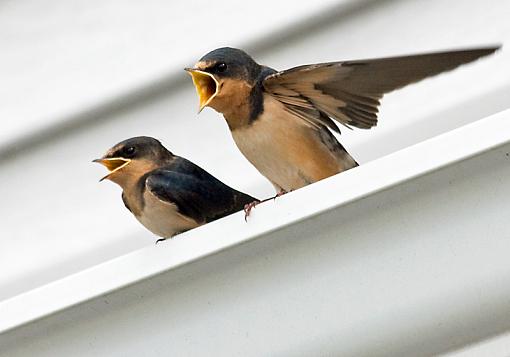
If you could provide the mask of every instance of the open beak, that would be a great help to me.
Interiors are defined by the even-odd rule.
[[[217,94],[219,90],[219,83],[213,75],[207,72],[194,68],[184,68],[192,77],[192,79],[199,97],[199,113],[206,107]]]
[[[100,179],[100,182],[107,178],[112,174],[116,172],[129,164],[131,161],[130,159],[126,159],[122,158],[118,157],[120,158],[102,158],[93,160],[93,162],[102,164],[104,166],[110,171],[107,175]]]

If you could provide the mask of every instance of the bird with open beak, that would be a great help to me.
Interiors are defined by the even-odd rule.
[[[200,110],[208,106],[223,114],[236,144],[245,157],[272,183],[279,194],[288,192],[357,166],[357,162],[338,141],[332,133],[340,133],[337,122],[349,128],[369,129],[377,124],[378,108],[384,94],[491,54],[499,47],[491,47],[386,58],[311,64],[280,71],[256,63],[248,54],[238,49],[225,47],[214,50],[201,58],[193,68],[185,68],[191,74],[200,102]]]
[[[122,189],[122,200],[130,212],[151,232],[164,238],[169,238],[180,233],[239,211],[246,205],[257,199],[229,187],[201,168],[184,158],[174,155],[169,151],[156,139],[149,137],[134,137],[121,142],[109,149],[103,157],[93,161],[104,165],[110,172],[100,180],[108,179],[119,185]]]

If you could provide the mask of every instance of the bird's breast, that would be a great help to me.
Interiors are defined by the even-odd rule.
[[[240,150],[249,161],[267,178],[271,181],[277,190],[282,189],[289,191],[297,189],[339,172],[340,168],[335,156],[321,141],[316,131],[301,119],[295,117],[285,109],[281,103],[266,94],[264,100],[264,111],[252,124],[232,131],[233,139]]]
[[[144,193],[144,207],[140,214],[134,216],[139,220],[139,222],[142,224],[153,233],[164,238],[168,238],[180,233],[201,225],[194,220],[179,213],[177,206],[174,204],[162,201],[148,191],[147,189]]]

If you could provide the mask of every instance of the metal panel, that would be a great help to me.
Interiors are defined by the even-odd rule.
[[[436,353],[501,355],[510,349],[508,338],[491,338],[509,330],[508,206],[508,112],[476,122],[507,107],[510,102],[509,52],[504,48],[497,56],[385,97],[378,129],[343,133],[341,140],[361,163],[361,167],[297,191],[256,209],[247,225],[239,214],[186,233],[158,247],[122,206],[117,187],[95,183],[102,173],[88,162],[116,141],[135,135],[156,135],[175,152],[188,157],[231,185],[259,196],[269,195],[273,190],[236,150],[222,120],[210,110],[195,121],[196,98],[192,87],[178,68],[190,63],[185,55],[166,69],[165,61],[145,53],[111,75],[127,80],[121,83],[100,75],[102,56],[95,57],[91,67],[97,78],[115,86],[97,92],[86,88],[70,102],[54,93],[77,94],[69,87],[69,72],[50,57],[39,63],[37,55],[25,58],[42,66],[33,69],[42,79],[19,70],[9,73],[24,79],[14,82],[22,96],[2,108],[16,111],[14,131],[1,133],[11,142],[0,150],[1,212],[0,269],[0,354],[8,356],[37,355],[143,355],[150,354],[299,355],[428,355]],[[262,62],[281,68],[309,62],[388,55],[490,43],[509,43],[508,1],[448,1],[387,1],[346,1],[328,9],[329,3],[312,4],[318,12],[307,16],[307,4],[291,13],[274,12],[271,27],[221,38],[243,44]],[[48,86],[44,62],[63,69],[59,88],[30,98],[31,88]],[[2,5],[3,26],[13,26],[11,12],[21,1]],[[150,44],[161,55],[163,32]],[[121,32],[130,20],[124,17],[111,27]],[[6,52],[1,61],[24,65]],[[115,0],[100,8],[96,11],[115,10]],[[127,47],[118,52],[109,47],[104,56],[123,54]],[[154,24],[168,31],[171,25],[158,20]],[[217,42],[201,42],[200,52]],[[141,66],[136,73],[125,69],[137,63]],[[54,51],[35,46],[28,50]],[[82,81],[92,72],[84,69]],[[51,105],[43,99],[53,94]]]
[[[153,243],[155,238],[144,230],[125,209],[120,201],[118,188],[106,183],[98,185],[96,180],[104,174],[101,168],[89,163],[115,142],[137,134],[158,136],[174,152],[190,158],[232,186],[261,197],[271,194],[273,189],[237,151],[221,117],[212,111],[207,111],[196,117],[197,102],[194,91],[184,71],[179,70],[181,77],[166,77],[134,92],[133,96],[121,97],[103,106],[89,108],[77,116],[70,115],[64,125],[49,132],[38,132],[31,142],[20,141],[9,151],[0,152],[0,173],[2,205],[0,211],[2,218],[0,248],[0,299],[7,298]],[[510,37],[507,15],[509,2],[504,0],[492,2],[490,7],[479,1],[451,1],[446,8],[444,1],[395,1],[355,2],[355,6],[339,6],[320,15],[295,19],[295,25],[256,41],[246,40],[246,45],[260,62],[283,68],[303,63],[338,59],[378,56],[507,41]],[[341,141],[362,164],[509,107],[510,97],[509,53],[504,49],[498,55],[452,73],[391,94],[384,99],[378,128],[368,131],[344,131]]]
[[[510,266],[508,259],[510,226],[507,216],[509,208],[510,144],[496,147],[508,133],[508,111],[407,149],[284,197],[272,205],[258,208],[245,233],[239,230],[237,215],[201,228],[164,244],[132,254],[27,294],[1,304],[4,316],[19,317],[22,308],[38,310],[37,304],[50,307],[54,298],[60,304],[80,291],[89,292],[109,281],[118,284],[126,274],[133,284],[5,333],[0,338],[0,351],[10,356],[37,355],[152,355],[174,353],[180,355],[314,355],[385,355],[390,356],[429,355],[447,351],[502,333],[510,328]],[[180,258],[201,253],[199,246],[205,246],[201,259],[184,265]],[[459,162],[461,152],[469,157],[477,147],[479,152],[476,156]],[[335,205],[331,193],[336,191],[344,204]],[[312,195],[317,201],[301,210],[295,209],[309,202]],[[380,167],[390,167],[393,162],[396,171],[381,172]],[[135,275],[146,274],[146,278],[136,283]],[[369,187],[376,193],[365,197],[361,192],[370,192]],[[198,244],[202,235],[211,240]],[[485,139],[473,141],[480,132]],[[357,181],[362,188],[354,189]]]

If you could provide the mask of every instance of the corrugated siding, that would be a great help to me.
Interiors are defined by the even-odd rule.
[[[281,69],[304,63],[383,56],[498,43],[503,44],[503,50],[493,57],[451,73],[426,81],[385,97],[378,128],[368,131],[344,131],[340,139],[362,164],[508,108],[510,101],[510,56],[506,48],[510,38],[510,3],[506,1],[413,1],[409,0],[317,2],[257,2],[256,9],[236,1],[212,4],[204,2],[186,3],[151,1],[137,4],[118,1],[79,2],[53,1],[43,3],[27,0],[2,3],[0,13],[0,44],[3,53],[0,59],[0,115],[3,129],[0,135],[1,226],[0,231],[0,298],[9,297],[154,243],[155,238],[139,225],[121,203],[119,188],[109,183],[96,183],[105,171],[89,162],[115,143],[133,135],[151,135],[160,138],[169,149],[194,161],[230,185],[258,196],[271,195],[272,187],[246,161],[236,149],[221,117],[210,109],[196,116],[197,100],[191,82],[182,69],[210,49],[224,44],[247,48],[259,62]]]

